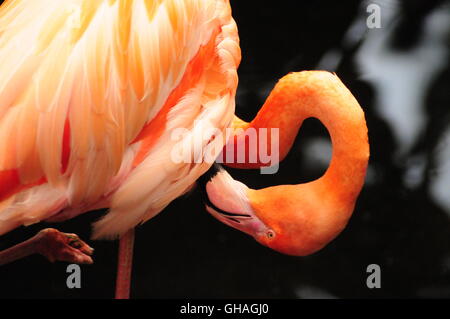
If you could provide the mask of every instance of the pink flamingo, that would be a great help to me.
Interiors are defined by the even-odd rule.
[[[134,227],[155,216],[173,200],[190,190],[213,163],[205,161],[180,163],[171,160],[171,152],[178,142],[170,137],[176,128],[186,128],[188,133],[184,141],[197,149],[221,149],[228,140],[213,134],[208,139],[196,138],[211,127],[225,133],[226,128],[279,128],[279,148],[281,160],[287,154],[304,119],[315,116],[328,128],[333,142],[333,157],[329,168],[322,178],[306,184],[279,186],[253,191],[221,170],[206,182],[208,198],[207,210],[224,223],[251,235],[262,244],[287,254],[300,256],[310,254],[320,249],[336,237],[346,225],[363,184],[369,155],[369,148],[364,114],[358,103],[336,75],[317,71],[293,73],[280,80],[257,116],[250,124],[235,117],[235,95],[238,83],[237,70],[241,57],[237,27],[232,17],[229,0],[61,0],[7,0],[0,9],[0,230],[0,236],[18,227],[44,221],[63,221],[94,209],[109,208],[109,212],[93,225],[93,239],[120,239],[116,298],[129,298]],[[50,261],[59,260],[78,263],[92,263],[92,248],[73,234],[65,234],[53,229],[45,229],[31,239],[0,253],[0,265],[34,253],[44,254]],[[261,162],[236,164],[233,160],[229,165],[244,168],[264,167]],[[236,131],[227,148],[233,147],[243,132]],[[253,150],[246,148],[247,156]]]

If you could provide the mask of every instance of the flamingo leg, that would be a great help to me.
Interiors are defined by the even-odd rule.
[[[130,295],[131,276],[132,270],[133,251],[135,234],[134,228],[125,233],[120,239],[119,244],[118,264],[117,268],[116,288],[115,299],[129,299]]]
[[[4,265],[33,254],[40,254],[44,256],[51,262],[58,261],[81,264],[92,264],[93,262],[91,256],[94,250],[77,236],[76,234],[63,233],[53,228],[48,228],[41,231],[33,237],[19,244],[0,252],[0,265]]]

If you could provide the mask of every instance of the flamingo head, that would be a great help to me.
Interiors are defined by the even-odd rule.
[[[215,218],[227,225],[250,235],[263,245],[285,254],[296,256],[303,256],[311,254],[319,250],[335,238],[346,225],[347,220],[338,220],[331,218],[321,218],[326,214],[322,214],[323,208],[319,207],[311,207],[312,203],[303,202],[301,195],[290,199],[285,196],[287,192],[292,191],[292,194],[297,194],[299,190],[289,190],[283,189],[294,185],[287,185],[258,190],[252,190],[242,183],[233,179],[225,170],[221,169],[205,183],[206,194],[205,202],[207,211]],[[311,188],[305,189],[307,197]],[[285,199],[280,201],[280,197]],[[319,200],[321,204],[325,203]]]

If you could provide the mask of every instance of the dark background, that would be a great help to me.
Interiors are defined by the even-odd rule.
[[[371,148],[370,166],[366,184],[349,225],[339,237],[320,252],[308,257],[290,257],[279,254],[259,245],[253,239],[218,222],[205,212],[198,191],[176,200],[158,216],[137,229],[132,288],[132,298],[406,298],[450,298],[450,209],[433,195],[434,184],[442,173],[448,176],[450,164],[442,165],[442,152],[449,149],[449,141],[443,142],[450,123],[450,70],[447,56],[437,67],[423,93],[423,100],[418,101],[423,126],[414,133],[405,146],[393,119],[384,115],[380,108],[378,83],[364,69],[364,56],[358,60],[358,55],[371,36],[386,35],[388,40],[382,51],[373,53],[383,62],[382,52],[392,54],[405,61],[426,42],[426,24],[435,18],[435,12],[449,12],[449,4],[442,1],[378,1],[382,9],[382,29],[352,28],[358,20],[365,22],[367,5],[360,1],[258,1],[232,0],[233,13],[239,27],[243,54],[237,103],[237,114],[248,121],[254,116],[276,81],[288,72],[320,68],[336,72],[355,95],[366,112]],[[49,264],[42,256],[32,256],[0,268],[0,298],[113,298],[116,268],[117,242],[88,242],[95,247],[95,265],[82,266],[82,289],[69,290],[66,286],[66,263]],[[304,125],[294,147],[276,175],[261,176],[258,171],[241,171],[228,169],[234,177],[255,188],[278,184],[306,182],[319,177],[326,170],[329,148],[323,141],[329,137],[319,121],[307,120]],[[65,223],[51,226],[67,232],[75,232],[85,239],[89,239],[90,225],[102,212],[92,212]],[[28,228],[20,228],[0,238],[0,250],[9,247],[31,236],[48,225],[39,224]],[[376,263],[382,268],[382,289],[369,290],[366,285],[367,265]],[[450,38],[448,30],[438,42],[448,53]],[[418,111],[400,103],[406,117]],[[433,63],[425,57],[413,61],[413,65]],[[421,73],[417,73],[417,80],[422,82]],[[431,45],[430,52],[438,52]]]

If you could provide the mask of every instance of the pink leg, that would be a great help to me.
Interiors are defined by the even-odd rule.
[[[94,250],[83,241],[76,234],[71,234],[63,233],[55,229],[48,228],[41,231],[33,237],[15,246],[0,252],[0,266],[28,256],[34,254],[40,254],[44,256],[51,262],[58,261],[62,261],[71,263],[86,264],[92,264],[93,262],[91,256]]]
[[[119,245],[118,268],[116,283],[116,290],[115,299],[129,299],[130,295],[131,274],[132,270],[133,249],[134,243],[134,228],[123,235],[120,239]]]

